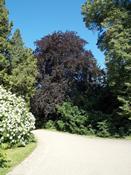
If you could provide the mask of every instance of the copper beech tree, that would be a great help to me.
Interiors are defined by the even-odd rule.
[[[80,102],[82,106],[83,101],[80,97],[87,93],[89,97],[98,85],[100,87],[102,74],[96,63],[96,61],[91,52],[92,51],[85,50],[84,46],[88,43],[79,37],[75,32],[66,32],[54,32],[53,34],[45,36],[40,40],[36,41],[36,49],[34,53],[37,59],[38,68],[39,74],[37,80],[37,90],[34,96],[31,101],[31,105],[32,111],[38,119],[38,121],[45,120],[43,121],[49,120],[50,116],[55,118],[56,117],[55,113],[56,105],[61,103],[66,100],[70,100],[74,101],[78,106]]]

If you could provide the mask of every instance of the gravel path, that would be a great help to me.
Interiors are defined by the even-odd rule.
[[[131,141],[108,139],[91,138],[80,136],[68,134],[49,131],[41,130],[35,130],[34,133],[38,139],[38,145],[34,152],[18,166],[11,172],[7,175],[131,175]]]

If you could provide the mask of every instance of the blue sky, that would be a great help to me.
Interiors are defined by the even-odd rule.
[[[92,51],[100,66],[104,67],[104,57],[103,53],[100,52],[96,45],[97,39],[97,33],[90,31],[86,28],[82,18],[81,11],[81,5],[86,1],[84,0],[6,0],[6,5],[9,11],[9,16],[11,21],[12,20],[14,25],[13,30],[17,28],[19,28],[21,31],[22,36],[26,46],[35,49],[34,42],[37,40],[48,34],[52,33],[55,31],[76,31],[80,37],[88,41],[86,48]]]

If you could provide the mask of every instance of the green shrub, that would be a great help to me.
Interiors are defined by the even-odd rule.
[[[102,121],[97,123],[97,129],[98,127],[96,134],[97,136],[102,137],[109,137],[110,135],[109,129],[109,125],[107,120]]]
[[[56,125],[55,123],[57,129],[61,131],[66,131],[72,133],[83,134],[87,134],[87,128],[86,124],[87,120],[88,117],[84,111],[79,109],[77,106],[73,106],[70,102],[64,102],[61,106],[57,106],[57,112],[60,117],[59,116],[59,120],[56,121]]]
[[[65,102],[61,105],[57,106],[57,115],[58,115],[56,120],[47,120],[49,121],[45,124],[45,128],[54,128],[60,131],[62,131],[79,134],[82,135],[96,135],[102,137],[106,137],[110,136],[110,127],[108,119],[110,117],[100,112],[92,113],[86,113],[85,111],[81,110],[76,106],[75,106],[70,102]],[[104,119],[106,118],[107,120]]]
[[[2,87],[0,85],[0,144],[4,143],[8,143],[10,146],[15,145],[23,145],[23,146],[29,142],[32,136],[31,131],[32,130],[35,128],[35,119],[34,117],[29,111],[24,100],[20,97],[16,97],[16,95],[8,91],[8,92]]]
[[[91,113],[87,116],[89,116],[88,119],[87,123],[90,133],[94,134],[101,137],[106,137],[110,136],[110,121],[109,123],[110,116],[106,114],[104,114],[101,112],[93,112],[95,113]]]
[[[1,149],[0,151],[0,168],[3,168],[7,166],[7,162],[8,162],[6,159],[6,155],[2,153]]]
[[[67,132],[79,134],[84,135],[95,135],[101,137],[124,137],[131,134],[131,123],[129,123],[128,119],[124,119],[119,117],[120,116],[114,116],[109,114],[105,114],[100,111],[95,111],[91,113],[81,110],[76,106],[75,106],[70,102],[65,102],[61,105],[57,106],[57,112],[56,116],[50,116],[50,118],[44,125],[45,128],[58,129],[56,130]]]
[[[58,120],[56,123],[57,129],[61,131],[65,131],[65,124],[62,120]]]
[[[45,125],[44,127],[47,129],[55,129],[55,123],[51,120],[49,120]]]

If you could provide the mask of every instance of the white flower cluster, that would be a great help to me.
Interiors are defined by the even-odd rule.
[[[20,97],[18,97],[14,94],[8,91],[8,93],[1,85],[0,88],[0,143],[5,143],[5,142],[11,145],[20,144],[20,145],[24,145],[28,143],[30,139],[31,135],[31,129],[32,131],[35,127],[35,119],[33,115],[31,114],[27,108],[25,101]]]

